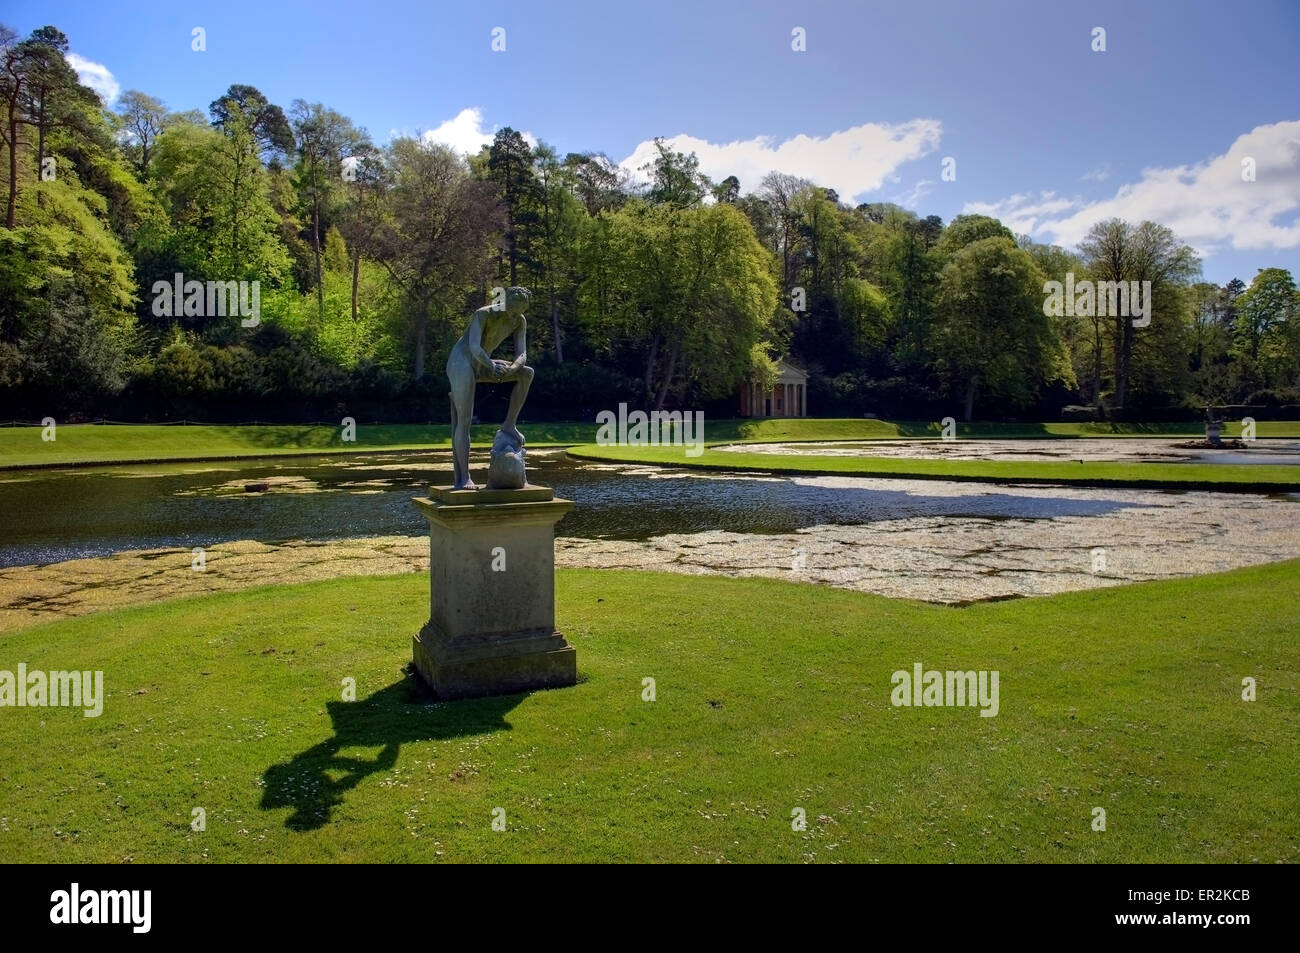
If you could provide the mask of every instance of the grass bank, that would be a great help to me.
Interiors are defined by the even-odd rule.
[[[875,457],[851,457],[723,451],[707,448],[699,456],[689,457],[680,446],[599,446],[592,444],[568,448],[567,452],[575,458],[611,462],[639,463],[729,471],[975,481],[997,483],[1037,483],[1067,485],[1262,492],[1291,492],[1300,490],[1300,467],[1284,465],[1241,465],[1177,463],[952,460]]]
[[[557,573],[558,624],[578,649],[582,682],[571,689],[444,704],[422,701],[399,669],[409,657],[409,637],[427,616],[428,580],[422,575],[334,580],[175,601],[22,629],[0,640],[0,670],[103,669],[106,701],[98,719],[72,709],[0,708],[0,861],[109,862],[320,862],[591,861],[1275,862],[1300,860],[1300,781],[1291,767],[1300,760],[1300,561],[1221,574],[953,609],[791,583],[592,570]],[[999,671],[999,714],[985,719],[976,708],[892,707],[891,675],[918,662],[927,668]],[[1258,700],[1242,701],[1244,677],[1257,678]],[[505,809],[506,832],[491,830],[494,808]],[[355,679],[356,701],[341,701],[343,680]],[[1106,810],[1106,832],[1091,829],[1097,807]],[[792,830],[794,809],[806,811],[807,830]],[[206,831],[191,829],[196,807],[205,811]],[[645,678],[655,678],[655,701],[643,701]]]
[[[343,443],[340,427],[320,425],[201,425],[69,424],[57,426],[54,441],[44,441],[41,427],[0,427],[0,469],[137,462],[169,462],[285,455],[450,449],[450,431],[448,425],[396,424],[372,425],[358,424],[355,442]],[[937,422],[894,422],[878,420],[805,418],[706,421],[705,438],[710,443],[938,438],[942,430]],[[1100,424],[1078,423],[1028,424],[973,423],[957,425],[958,436],[992,438],[1173,437],[1204,434],[1199,424]],[[521,425],[531,447],[591,444],[597,437],[594,422],[572,423],[526,423]],[[1300,437],[1300,422],[1259,422],[1256,432],[1259,437]],[[497,425],[487,424],[474,428],[473,441],[480,446],[491,442]],[[1239,423],[1225,424],[1224,436],[1237,436]]]

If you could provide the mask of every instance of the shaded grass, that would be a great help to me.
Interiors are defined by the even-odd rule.
[[[719,422],[716,428],[706,420],[706,439],[710,444],[736,440],[746,442],[780,442],[917,438],[939,439],[942,435],[942,425],[936,421],[889,421],[873,419],[770,418],[759,420],[742,420]],[[955,424],[958,437],[989,439],[1056,439],[1116,437],[1204,437],[1204,424],[1197,422],[1151,423],[1113,423],[1071,422],[1027,423],[974,422]],[[1300,421],[1261,421],[1256,424],[1256,437],[1300,438]],[[1240,437],[1241,421],[1225,421],[1222,430],[1224,438]]]
[[[578,459],[687,467],[715,470],[977,481],[1001,483],[1044,483],[1068,485],[1287,492],[1300,489],[1300,467],[1280,464],[1257,465],[1080,461],[974,460],[918,459],[862,456],[850,457],[724,451],[706,448],[699,456],[690,457],[682,446],[600,446],[591,444],[567,448],[568,454]]]
[[[124,462],[161,462],[311,454],[438,449],[451,449],[449,425],[389,424],[375,425],[357,424],[355,442],[343,443],[341,427],[320,425],[187,425],[183,426],[78,424],[58,426],[55,441],[42,442],[40,427],[0,428],[0,467],[17,467]],[[595,425],[575,424],[537,424],[526,429],[530,447],[566,445],[595,438]],[[471,439],[478,445],[490,443],[498,425],[474,426]]]
[[[0,708],[0,861],[802,861],[1274,862],[1300,860],[1297,765],[1300,761],[1300,560],[1207,577],[1133,585],[956,609],[777,581],[589,570],[557,573],[558,624],[577,648],[582,682],[571,689],[446,704],[421,701],[400,669],[428,608],[425,575],[338,580],[184,600],[32,627],[0,640],[0,669],[104,669],[107,701],[97,720],[70,709]],[[892,671],[934,667],[1000,671],[1000,715],[982,719],[975,708],[894,708],[889,703]],[[1241,701],[1241,679],[1258,679],[1258,701]],[[1107,832],[1091,831],[1093,807],[1107,810]],[[193,807],[206,808],[207,831],[190,830]],[[356,678],[357,702],[339,700],[345,677]],[[490,830],[494,807],[506,809],[507,833]],[[793,808],[807,810],[807,831],[791,830]],[[645,677],[656,679],[656,702],[641,700]]]
[[[340,427],[312,425],[62,425],[56,429],[56,441],[42,442],[42,427],[0,427],[0,468],[124,462],[162,462],[286,455],[439,449],[450,449],[449,425],[393,424],[360,424],[356,428],[356,443],[342,443]],[[895,422],[859,419],[776,418],[759,420],[707,420],[705,430],[707,443],[741,441],[764,442],[888,439],[941,436],[938,422]],[[1080,423],[1023,424],[978,423],[957,425],[960,436],[992,438],[1063,438],[1109,436],[1203,436],[1201,424],[1102,424]],[[595,422],[527,423],[521,425],[531,447],[589,444],[596,440]],[[1259,422],[1256,429],[1259,437],[1300,437],[1300,422]],[[497,424],[485,424],[473,428],[473,441],[479,445],[491,442]],[[1224,437],[1237,436],[1241,425],[1225,422]]]

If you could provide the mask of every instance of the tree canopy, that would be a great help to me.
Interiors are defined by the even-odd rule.
[[[758,181],[702,174],[699,158],[661,137],[640,169],[624,168],[596,150],[565,153],[507,126],[474,156],[414,137],[378,144],[348,116],[306,96],[281,106],[251,84],[232,83],[201,111],[132,89],[106,105],[67,63],[68,39],[52,25],[22,37],[0,25],[0,168],[6,175],[0,245],[0,395],[9,416],[111,415],[121,419],[301,419],[348,413],[376,419],[440,420],[447,412],[439,367],[467,316],[502,285],[531,287],[530,359],[546,365],[534,384],[528,412],[572,419],[625,401],[649,407],[693,407],[730,417],[741,382],[771,380],[779,356],[809,371],[808,407],[816,414],[907,417],[1035,415],[1054,419],[1068,403],[1116,416],[1223,403],[1300,404],[1300,301],[1292,274],[1276,266],[1221,286],[1202,281],[1194,252],[1160,222],[1099,221],[1075,250],[1032,243],[989,215],[959,215],[949,223],[885,202],[850,203],[825,185],[775,170]],[[1051,313],[1048,286],[1149,281],[1150,323],[1111,313]],[[156,307],[159,291],[177,284],[226,291],[257,283],[259,315],[247,323],[212,309]]]

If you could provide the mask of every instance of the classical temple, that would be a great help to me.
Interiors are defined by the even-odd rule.
[[[807,372],[782,359],[777,362],[779,379],[771,391],[764,391],[760,384],[745,381],[740,388],[738,409],[740,417],[804,417],[808,414],[806,396]]]

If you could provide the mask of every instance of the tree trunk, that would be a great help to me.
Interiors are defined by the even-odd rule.
[[[319,189],[313,183],[313,242],[315,265],[315,275],[318,304],[318,318],[323,321],[324,313],[322,262],[322,254],[319,227],[320,221],[319,198]],[[313,172],[313,182],[315,177]]]
[[[45,114],[46,110],[46,96],[44,92],[41,97],[41,104],[37,119],[38,146],[37,167],[37,181],[44,181],[44,167],[46,132]],[[37,201],[38,207],[44,208],[44,192],[37,190]]]
[[[351,290],[351,316],[354,324],[358,321],[359,277],[359,251],[353,254]]]
[[[670,353],[663,381],[656,400],[654,409],[662,411],[675,371],[675,367],[680,347],[680,344],[675,345]]]
[[[563,356],[561,336],[558,312],[558,303],[553,287],[550,296],[551,318],[554,340],[554,347],[556,356],[557,364],[563,364]]]
[[[1102,382],[1102,338],[1100,322],[1094,318],[1094,341],[1093,380],[1094,384],[1093,396],[1096,406],[1100,406],[1101,402]]]
[[[427,329],[427,309],[422,302],[417,317],[414,372],[415,381],[421,380],[425,372],[425,349]]]
[[[1132,328],[1131,319],[1127,316],[1118,317],[1116,357],[1115,402],[1117,409],[1121,410],[1125,407],[1128,388],[1132,346]]]
[[[18,142],[17,102],[12,99],[8,105],[9,113],[9,186],[6,217],[6,227],[12,229],[16,227],[16,200],[18,188],[18,166],[17,162]]]
[[[41,106],[37,117],[38,145],[37,168],[39,177],[43,171],[43,162],[45,155],[45,141],[46,137],[45,114],[45,105],[44,96],[42,96]]]
[[[969,380],[966,392],[964,406],[964,421],[968,423],[972,420],[973,408],[977,384],[977,377],[973,377]]]
[[[239,230],[238,225],[240,201],[240,183],[242,168],[242,163],[236,153],[232,178],[231,255],[235,270],[238,274],[240,270],[239,239]],[[232,148],[237,148],[237,144],[232,143]]]
[[[646,368],[644,378],[644,386],[647,397],[652,393],[652,381],[653,369],[657,358],[660,341],[660,337],[658,333],[653,337],[649,356],[646,364]]]

